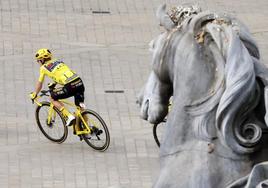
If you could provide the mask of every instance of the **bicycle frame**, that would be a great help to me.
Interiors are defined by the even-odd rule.
[[[59,101],[67,105],[68,106],[72,107],[76,109],[75,114],[76,119],[78,118],[82,121],[85,126],[83,130],[77,130],[75,129],[76,123],[73,124],[73,128],[75,131],[76,135],[89,134],[92,132],[92,131],[88,124],[83,117],[81,112],[82,112],[81,108],[77,106],[73,103],[69,101],[63,99],[59,100]],[[52,120],[53,115],[56,116],[56,111],[54,110],[54,106],[51,102],[48,114],[48,118],[47,123],[50,124]],[[38,106],[42,106],[42,103],[41,103],[37,100],[42,97],[40,96],[38,96],[34,101]],[[98,128],[99,127],[95,125],[97,124],[92,120],[89,120],[93,125],[93,126]]]
[[[84,126],[85,124],[85,128],[82,130],[75,130],[75,126],[76,124],[77,123],[73,124],[73,128],[75,131],[77,135],[86,134],[90,134],[91,132],[91,128],[90,130],[89,126],[85,120],[81,113],[81,108],[78,106],[77,106],[73,103],[69,101],[62,99],[58,101],[62,102],[68,106],[72,106],[70,107],[76,108],[75,115],[75,117],[80,119],[83,123]],[[53,110],[53,106],[54,106],[51,102],[51,104]]]

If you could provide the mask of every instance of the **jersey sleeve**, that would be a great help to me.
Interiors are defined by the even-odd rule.
[[[40,67],[40,73],[38,81],[41,82],[43,82],[45,77],[45,73],[43,67]]]

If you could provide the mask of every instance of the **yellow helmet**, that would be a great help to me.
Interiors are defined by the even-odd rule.
[[[35,56],[37,60],[41,60],[48,59],[52,57],[52,55],[49,49],[43,48],[44,49],[40,49],[37,51]]]

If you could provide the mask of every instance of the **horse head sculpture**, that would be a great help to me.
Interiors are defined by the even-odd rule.
[[[180,187],[195,188],[226,187],[236,180],[248,174],[255,163],[266,160],[262,153],[265,146],[263,133],[267,128],[266,114],[267,98],[268,70],[260,61],[260,56],[258,48],[247,27],[238,20],[226,14],[221,14],[207,11],[203,12],[198,7],[190,6],[176,8],[167,13],[163,4],[157,11],[157,18],[166,31],[155,38],[150,44],[152,51],[152,71],[138,99],[141,109],[141,117],[152,123],[159,123],[168,114],[166,130],[163,136],[163,142],[160,149],[161,165],[160,176],[153,187],[159,188]],[[172,95],[172,110],[168,113],[168,103]]]

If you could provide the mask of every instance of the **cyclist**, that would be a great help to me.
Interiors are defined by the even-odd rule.
[[[49,85],[51,96],[51,101],[56,108],[58,108],[66,119],[66,124],[67,126],[71,125],[75,119],[74,115],[69,112],[59,100],[59,99],[63,99],[68,98],[74,96],[75,104],[83,109],[84,107],[84,92],[85,90],[84,85],[80,77],[66,65],[63,61],[56,59],[52,59],[52,54],[49,49],[44,48],[38,50],[35,55],[37,62],[40,66],[40,75],[38,80],[36,84],[35,91],[30,94],[31,99],[34,100],[42,88],[43,83],[46,75],[54,81],[54,83]],[[61,87],[55,88],[56,84],[62,85]]]

